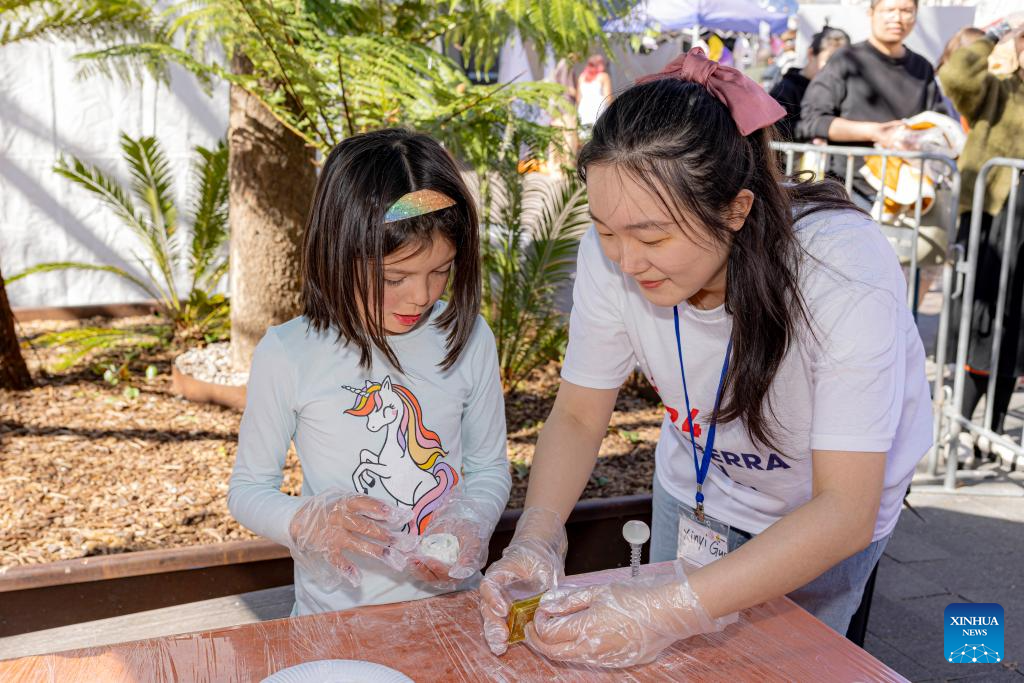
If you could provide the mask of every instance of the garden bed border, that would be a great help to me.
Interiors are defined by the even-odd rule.
[[[293,576],[292,560],[287,549],[269,540],[252,540],[105,555],[9,568],[0,572],[0,638],[18,634],[290,584]],[[621,537],[622,525],[633,518],[651,522],[651,495],[582,500],[574,508],[566,524],[570,552],[566,560],[567,575],[628,565],[630,548]],[[510,541],[522,510],[505,510],[491,540],[489,562],[497,559]]]

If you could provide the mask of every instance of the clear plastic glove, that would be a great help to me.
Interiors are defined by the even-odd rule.
[[[564,562],[567,549],[567,541],[564,526],[558,513],[542,508],[531,507],[524,510],[509,546],[505,548],[502,558],[491,565],[480,586],[481,604],[485,638],[492,652],[499,656],[507,650],[508,631],[507,620],[512,601],[505,588],[514,583],[534,594],[539,594],[557,585],[557,581],[564,576]]]
[[[440,589],[452,589],[481,569],[486,561],[490,535],[497,523],[493,510],[459,491],[453,491],[447,497],[444,503],[434,512],[424,535],[416,541],[440,534],[450,534],[458,540],[458,555],[454,562],[448,563],[424,553],[420,544],[409,554],[407,571],[414,579]]]
[[[345,584],[355,588],[361,583],[361,573],[346,555],[361,555],[379,560],[396,571],[403,571],[407,565],[403,551],[410,550],[414,539],[400,530],[411,518],[411,510],[401,510],[384,502],[367,496],[332,489],[307,500],[292,518],[289,528],[292,543],[290,549],[295,562],[325,591],[333,591]]]
[[[906,127],[902,120],[893,120],[893,121],[871,124],[872,132],[872,138],[876,148],[891,149],[896,149],[903,134]]]
[[[1015,12],[996,20],[984,29],[986,31],[985,37],[995,43],[1000,42],[1006,35],[1016,31],[1024,27],[1024,12]]]
[[[677,560],[675,573],[580,589],[555,591],[544,596],[531,624],[526,627],[526,644],[549,659],[605,667],[626,667],[653,661],[661,651],[676,641],[700,634],[719,631],[738,619],[735,613],[716,620],[710,617],[690,587],[681,563]]]

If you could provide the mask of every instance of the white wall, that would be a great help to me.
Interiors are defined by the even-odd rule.
[[[226,86],[215,86],[212,98],[204,94],[190,74],[174,67],[170,88],[147,77],[130,85],[97,75],[84,80],[75,79],[80,67],[71,57],[85,47],[66,42],[14,44],[0,49],[0,269],[8,276],[40,262],[70,260],[119,265],[137,273],[140,266],[131,262],[131,251],[140,247],[130,232],[92,195],[53,173],[52,167],[61,153],[75,155],[116,174],[122,181],[128,178],[128,170],[121,161],[118,140],[121,130],[133,136],[156,135],[171,161],[180,210],[185,211],[192,147],[198,144],[209,147],[226,134],[228,101]],[[102,273],[68,271],[35,275],[12,284],[7,290],[13,306],[27,307],[109,303],[143,300],[144,293],[115,276]]]

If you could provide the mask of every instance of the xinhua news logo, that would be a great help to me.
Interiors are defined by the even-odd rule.
[[[1004,657],[1004,610],[1001,605],[994,603],[954,603],[947,606],[944,613],[944,644],[945,660],[954,663],[999,663]]]

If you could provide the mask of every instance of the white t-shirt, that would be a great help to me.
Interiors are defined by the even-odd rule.
[[[803,258],[800,287],[816,327],[817,342],[804,330],[789,349],[769,391],[780,426],[775,431],[780,450],[753,443],[740,421],[717,425],[711,464],[703,489],[707,513],[737,528],[756,534],[812,498],[812,449],[887,453],[884,487],[873,539],[878,540],[893,531],[914,467],[932,443],[932,415],[922,342],[906,302],[906,285],[896,256],[875,223],[859,212],[819,211],[796,223],[797,236],[811,258]],[[618,388],[637,364],[660,395],[667,411],[656,451],[656,475],[668,493],[693,507],[696,479],[677,350],[672,307],[659,307],[646,301],[638,285],[603,254],[593,228],[581,240],[568,347],[561,377],[574,384],[595,389]],[[694,416],[698,459],[702,457],[709,414],[713,408],[733,319],[723,307],[699,311],[685,302],[680,305],[680,330],[690,403]],[[736,378],[735,390],[743,391],[743,377]]]
[[[455,365],[444,372],[438,365],[446,354],[445,332],[432,325],[447,304],[438,301],[428,323],[404,335],[388,337],[405,373],[398,373],[375,348],[370,370],[360,369],[358,349],[337,344],[335,333],[316,333],[302,316],[270,329],[255,349],[247,391],[247,406],[241,422],[237,457],[229,488],[228,506],[237,520],[255,533],[289,546],[289,523],[305,498],[333,488],[368,494],[401,508],[413,508],[415,520],[425,521],[454,487],[483,504],[495,523],[507,504],[511,483],[506,454],[506,427],[494,337],[484,320],[478,317],[472,336]],[[351,556],[362,572],[362,586],[325,592],[295,566],[296,615],[428,597],[440,592],[409,580],[377,561]],[[288,444],[293,441],[303,472],[302,498],[280,492]],[[385,399],[380,405],[400,405],[396,413],[375,410],[375,396]],[[480,575],[467,580],[463,587],[474,585]]]

